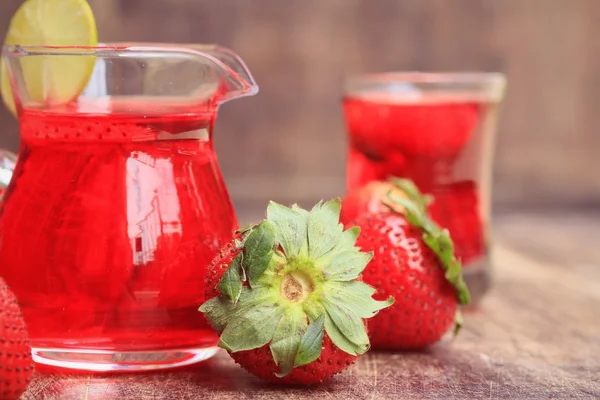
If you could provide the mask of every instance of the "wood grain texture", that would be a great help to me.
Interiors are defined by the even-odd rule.
[[[466,328],[455,341],[442,343],[425,352],[401,354],[371,352],[359,359],[354,367],[324,384],[307,390],[264,384],[245,372],[222,353],[209,361],[179,372],[107,377],[38,374],[23,399],[73,400],[114,399],[287,399],[341,398],[348,399],[408,398],[472,399],[507,398],[520,399],[565,398],[589,399],[600,398],[600,253],[596,244],[597,236],[589,236],[600,224],[600,215],[528,215],[517,214],[497,218],[496,227],[498,242],[494,252],[494,287],[478,309],[466,312]],[[515,252],[513,244],[531,242]]]
[[[600,100],[600,41],[600,2],[596,0],[376,0],[252,0],[89,0],[96,12],[102,40],[194,42],[214,42],[233,48],[247,61],[262,90],[257,97],[224,105],[217,127],[216,143],[226,180],[236,203],[260,195],[267,199],[313,202],[321,198],[334,196],[344,191],[345,134],[339,102],[345,76],[352,73],[395,70],[455,71],[460,70],[500,71],[508,75],[509,87],[501,118],[496,161],[496,201],[503,203],[600,203],[600,180],[595,172],[600,165],[597,154],[600,150],[600,120],[596,115],[596,106]],[[16,122],[0,107],[0,145],[15,149],[18,141]],[[0,30],[7,25],[10,15],[22,0],[3,0],[0,4]],[[249,193],[248,189],[258,186],[262,189]]]

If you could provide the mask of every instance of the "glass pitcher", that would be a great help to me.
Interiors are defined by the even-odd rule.
[[[423,191],[433,196],[434,200],[429,210],[433,219],[443,227],[448,229],[453,240],[457,257],[462,260],[464,277],[471,291],[472,303],[476,304],[490,286],[490,264],[489,260],[490,240],[489,230],[493,149],[499,107],[505,92],[506,78],[500,73],[399,73],[368,74],[348,79],[343,100],[343,107],[348,134],[347,188],[351,190],[377,180],[384,180],[392,176],[410,178]]]
[[[217,339],[197,310],[203,299],[204,268],[238,225],[213,149],[212,131],[219,106],[228,100],[257,93],[258,88],[242,59],[228,49],[211,45],[189,46],[133,43],[89,48],[6,46],[4,53],[20,122],[21,146],[13,177],[0,206],[0,272],[18,298],[28,326],[35,362],[53,366],[98,371],[132,371],[182,366],[208,358],[216,352]],[[73,99],[56,101],[56,79],[45,82],[45,68],[78,61],[83,57],[93,60],[93,71],[84,89]]]

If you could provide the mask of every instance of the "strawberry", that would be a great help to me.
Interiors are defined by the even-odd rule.
[[[462,278],[461,265],[454,255],[453,244],[447,231],[440,228],[428,216],[426,208],[428,202],[410,180],[396,180],[396,185],[404,192],[404,197],[394,197],[392,193],[387,194],[387,200],[396,207],[390,212],[364,213],[350,223],[361,227],[362,233],[356,243],[363,251],[374,251],[374,257],[363,277],[365,282],[377,288],[376,298],[396,296],[395,304],[372,318],[370,325],[372,348],[389,349],[417,349],[426,347],[440,340],[455,321],[457,330],[460,326],[459,305],[469,303],[469,292]]]
[[[476,102],[422,103],[394,102],[384,98],[379,99],[373,98],[368,100],[347,98],[344,101],[344,112],[352,145],[365,152],[384,159],[391,150],[401,150],[405,155],[423,157],[431,159],[455,159],[468,143],[480,119],[481,109]]]
[[[243,239],[242,233],[246,233],[251,227],[247,227],[234,232],[233,238],[227,243],[221,247],[218,253],[208,265],[207,271],[211,273],[206,274],[206,285],[205,298],[210,299],[220,295],[220,290],[217,285],[223,274],[223,270],[227,268],[232,264],[234,260],[241,252],[240,244]]]
[[[343,102],[343,109],[348,133],[348,137],[351,147],[366,155],[371,159],[383,159],[390,150],[394,149],[395,140],[394,137],[394,128],[387,116],[388,105],[350,98],[346,98]]]
[[[34,369],[26,326],[16,299],[4,280],[0,277],[0,398],[5,399],[18,399],[25,390],[32,378]]]
[[[344,231],[339,221],[341,201],[319,202],[310,212],[295,205],[289,208],[273,202],[269,204],[266,219],[256,225],[237,232],[233,241],[226,245],[207,268],[205,293],[207,300],[199,309],[220,335],[219,346],[227,350],[237,363],[254,375],[268,381],[305,385],[320,382],[345,369],[370,348],[365,321],[393,303],[393,298],[378,302],[372,298],[375,289],[360,281],[360,276],[372,257],[372,253],[361,252],[355,245],[360,230],[356,227]]]

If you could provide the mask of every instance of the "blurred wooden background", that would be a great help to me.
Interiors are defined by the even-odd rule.
[[[225,177],[236,204],[268,199],[306,202],[341,194],[344,190],[345,138],[340,105],[343,78],[347,73],[396,70],[448,71],[471,70],[506,72],[509,86],[500,121],[495,172],[495,202],[497,207],[573,205],[584,207],[600,207],[600,120],[597,109],[600,96],[600,0],[250,0],[89,0],[97,16],[102,41],[150,41],[218,43],[236,50],[247,62],[261,88],[260,95],[224,105],[217,127],[216,144]],[[0,119],[3,128],[0,146],[18,148],[17,123],[2,109]],[[0,5],[0,27],[4,30],[21,0],[1,0]]]

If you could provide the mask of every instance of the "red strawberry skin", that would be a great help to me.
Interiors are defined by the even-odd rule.
[[[268,345],[258,349],[233,353],[230,354],[236,362],[249,372],[262,379],[273,382],[297,385],[305,385],[318,383],[344,370],[353,364],[357,357],[344,352],[336,347],[325,334],[323,338],[323,345],[321,356],[316,360],[304,366],[294,368],[291,373],[282,378],[278,378],[274,375],[279,372],[279,367],[274,363],[272,355]]]
[[[393,295],[397,301],[392,306],[379,312],[376,316],[369,320],[369,335],[373,349],[413,350],[427,347],[440,340],[453,324],[458,302],[453,287],[445,278],[437,256],[422,240],[423,232],[409,223],[402,215],[385,213],[363,214],[350,224],[361,226],[361,233],[356,244],[364,251],[374,251],[374,257],[363,274],[363,280],[378,290],[374,299],[383,299]]]
[[[206,273],[205,292],[205,298],[210,299],[219,295],[220,293],[217,287],[218,282],[236,256],[240,253],[241,249],[237,248],[236,242],[241,239],[242,235],[237,232],[229,242],[222,246],[218,253],[207,267]]]
[[[0,398],[5,399],[17,399],[24,393],[32,378],[34,369],[26,326],[16,299],[2,278],[0,278]]]
[[[205,299],[210,299],[219,295],[220,293],[217,286],[221,277],[225,272],[235,257],[239,254],[241,250],[237,248],[236,241],[241,238],[241,234],[236,233],[232,239],[229,242],[222,246],[217,254],[206,268],[205,281]],[[206,318],[204,314],[200,312],[200,317],[206,326],[211,327],[210,323]]]
[[[320,357],[307,365],[295,368],[283,378],[278,378],[275,374],[279,372],[279,368],[275,363],[268,344],[258,349],[230,353],[233,359],[242,367],[249,372],[262,379],[273,382],[300,385],[304,385],[318,383],[344,370],[354,363],[357,357],[344,352],[336,347],[325,333],[323,339],[323,345]],[[238,235],[223,247],[207,268],[205,292],[206,299],[210,299],[220,294],[217,288],[219,281],[233,260],[241,250],[236,247],[236,240],[240,239],[242,235]]]

